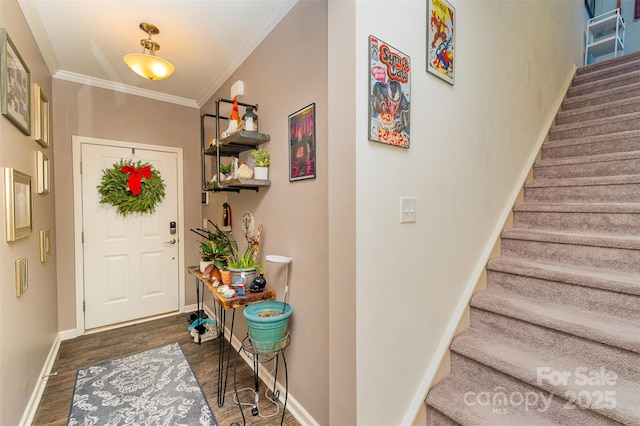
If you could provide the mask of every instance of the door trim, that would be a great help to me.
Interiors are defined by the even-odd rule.
[[[81,150],[83,144],[141,149],[172,153],[177,154],[177,169],[178,223],[183,226],[178,226],[178,241],[185,242],[184,229],[183,156],[183,149],[178,147],[162,146],[81,136],[74,136],[72,138],[73,195],[74,227],[75,295],[76,319],[76,337],[85,334],[85,326],[83,306],[84,296],[84,273],[82,231],[83,216],[82,211],[82,182],[80,170]],[[184,244],[180,244],[178,252],[178,274],[179,312],[185,312],[185,273]]]

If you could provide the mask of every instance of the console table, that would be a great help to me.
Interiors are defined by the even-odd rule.
[[[209,279],[205,279],[198,266],[188,266],[187,270],[189,274],[193,275],[196,279],[197,312],[199,316],[204,304],[204,288],[206,287],[213,294],[215,302],[218,308],[216,323],[218,332],[219,346],[218,383],[217,391],[218,398],[217,403],[220,408],[224,405],[225,394],[227,386],[229,367],[229,360],[231,352],[233,334],[235,318],[235,308],[266,300],[271,300],[275,299],[275,291],[269,287],[265,287],[263,291],[258,293],[245,292],[245,296],[238,296],[237,294],[231,298],[224,298],[217,290]],[[226,310],[232,309],[229,339],[229,345],[225,355],[224,346],[224,334],[226,326]],[[202,286],[202,292],[199,290]]]

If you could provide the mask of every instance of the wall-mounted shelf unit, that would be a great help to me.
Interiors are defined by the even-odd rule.
[[[220,171],[221,157],[238,157],[242,152],[255,149],[260,145],[271,140],[268,134],[251,131],[240,131],[221,139],[221,120],[228,120],[228,117],[220,116],[220,102],[233,104],[233,100],[219,99],[216,101],[216,114],[202,114],[201,119],[202,187],[203,191],[229,191],[238,192],[244,189],[251,189],[257,191],[261,188],[270,186],[270,180],[243,179],[245,180],[234,179],[224,180]],[[215,147],[209,147],[206,141],[205,118],[215,118]],[[212,158],[212,169],[209,179],[207,179],[206,158]],[[238,102],[238,106],[251,107],[257,110],[259,106]]]
[[[625,23],[621,15],[621,10],[618,8],[595,17],[588,20],[585,32],[586,39],[584,64],[587,65],[592,58],[594,60],[599,57],[610,54],[617,56],[623,52],[624,46]]]

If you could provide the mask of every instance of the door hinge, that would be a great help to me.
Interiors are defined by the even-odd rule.
[[[86,303],[87,302],[83,301],[83,312],[86,312]]]
[[[84,241],[84,233],[82,230],[81,235],[81,242],[83,245]]]
[[[80,174],[84,173],[83,172],[83,164],[81,161],[79,165],[80,170]]]

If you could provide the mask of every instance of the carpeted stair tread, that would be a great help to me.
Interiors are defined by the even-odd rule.
[[[572,86],[578,86],[594,80],[604,79],[619,75],[622,75],[635,70],[640,69],[640,56],[632,57],[627,56],[624,61],[607,63],[606,66],[594,67],[590,65],[585,66],[578,69],[572,82]]]
[[[640,250],[640,237],[635,236],[617,235],[589,234],[583,233],[565,232],[546,230],[522,229],[509,229],[502,232],[502,238],[521,240],[531,240],[535,241],[588,246],[614,248],[632,250]]]
[[[567,97],[578,96],[585,93],[594,93],[614,88],[623,87],[640,81],[640,70],[636,69],[637,70],[630,71],[621,75],[608,76],[596,80],[583,83],[579,85],[570,87],[567,93]]]
[[[640,214],[640,203],[519,203],[514,206],[513,211],[540,212],[580,213],[615,213]]]
[[[630,52],[620,56],[597,62],[590,64],[577,68],[576,72],[576,76],[582,76],[586,74],[592,74],[604,70],[617,67],[623,64],[640,60],[640,50],[635,52]]]
[[[616,421],[590,410],[570,410],[565,407],[567,401],[526,383],[454,352],[451,356],[452,364],[456,371],[436,385],[427,397],[427,403],[463,425],[496,426],[500,425],[511,426],[519,425],[526,426],[561,425],[565,426],[620,425]],[[526,404],[517,398],[536,394],[538,401],[530,401],[534,404]],[[474,398],[482,394],[491,399],[490,404],[482,403]],[[514,402],[495,400],[499,394],[505,395]],[[427,425],[439,425],[430,421],[427,415]],[[548,401],[547,407],[541,398]]]
[[[565,99],[562,103],[561,110],[565,111],[586,106],[595,105],[601,103],[611,102],[622,99],[629,99],[640,95],[640,83],[627,84],[628,85],[579,95],[573,94]]]
[[[545,379],[538,380],[538,367],[548,367],[547,372],[554,371],[564,371],[574,373],[577,367],[585,367],[589,371],[598,371],[601,366],[592,366],[584,365],[582,360],[578,357],[559,356],[548,351],[536,351],[535,347],[511,340],[503,339],[499,336],[489,335],[472,328],[453,339],[451,349],[457,353],[545,391],[553,393],[557,397],[566,399],[567,392],[573,392],[577,394],[582,391],[588,392],[605,389],[615,391],[616,409],[600,407],[591,408],[600,414],[624,423],[629,423],[640,418],[640,396],[638,385],[622,377],[617,377],[614,385],[595,386],[581,383],[574,375],[567,378],[566,383],[555,384]]]
[[[609,117],[616,115],[638,112],[640,109],[640,95],[634,97],[617,100],[610,102],[605,102],[594,105],[586,105],[581,107],[559,112],[556,118],[555,124],[558,125]]]
[[[640,324],[636,322],[603,314],[574,308],[570,306],[542,303],[535,300],[504,292],[500,293],[488,289],[473,296],[470,306],[511,317],[594,341],[640,353]]]
[[[537,161],[533,168],[534,179],[584,177],[620,175],[624,175],[636,173],[640,170],[640,151],[627,151],[629,152],[611,153],[574,157],[562,158],[545,159]]]
[[[547,179],[535,179],[526,183],[524,187],[563,187],[586,186],[599,186],[617,184],[636,184],[640,183],[640,174],[636,174],[632,175],[609,176],[599,177],[587,177],[569,178]]]
[[[427,403],[445,417],[445,422],[449,419],[455,424],[467,426],[505,426],[522,425],[551,426],[559,424],[535,410],[524,413],[514,410],[510,410],[508,415],[497,415],[492,411],[493,407],[476,404],[471,405],[464,402],[465,392],[473,392],[475,394],[492,389],[477,388],[477,384],[467,377],[457,377],[461,375],[452,374],[437,384],[427,396]],[[429,418],[433,410],[429,410],[427,414],[427,425],[439,426],[449,424],[439,422],[439,415],[433,420]]]
[[[549,132],[549,140],[554,140],[567,138],[584,137],[613,133],[621,131],[628,131],[640,129],[640,113],[635,113],[621,114],[616,116],[578,122],[556,125],[553,126]]]
[[[640,130],[631,130],[629,131],[617,132],[609,134],[567,139],[560,139],[546,142],[542,147],[542,158],[563,158],[576,156],[595,155],[613,152],[635,151],[640,150]],[[552,155],[559,151],[564,155]]]
[[[502,256],[489,261],[487,265],[488,270],[542,279],[560,281],[570,284],[612,291],[640,296],[640,274],[616,271],[606,271],[590,268],[538,262],[524,259]]]

